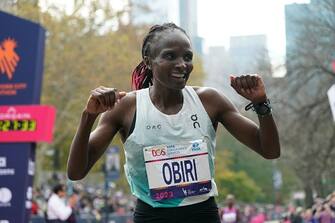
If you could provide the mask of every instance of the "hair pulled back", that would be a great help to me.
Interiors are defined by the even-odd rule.
[[[144,38],[143,40],[141,54],[142,52],[142,60],[137,66],[134,70],[132,74],[132,90],[136,90],[149,87],[152,83],[152,72],[149,68],[144,62],[144,57],[147,56],[149,57],[151,53],[150,51],[151,49],[151,45],[153,45],[156,36],[160,33],[164,31],[177,29],[181,31],[187,36],[185,30],[178,26],[173,23],[165,23],[161,25],[156,25],[152,26],[147,34]]]

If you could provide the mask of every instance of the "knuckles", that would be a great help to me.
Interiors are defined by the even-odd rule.
[[[252,88],[256,86],[257,85],[257,81],[262,78],[257,74],[245,74],[247,75],[242,75],[234,78],[231,82],[231,85],[238,88]]]
[[[98,87],[91,91],[91,97],[96,98],[100,103],[108,105],[108,104],[113,103],[116,101],[117,95],[117,89],[115,88],[108,88],[101,86]]]

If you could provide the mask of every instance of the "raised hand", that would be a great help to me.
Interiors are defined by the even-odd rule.
[[[238,77],[231,75],[230,77],[231,85],[235,90],[240,95],[254,103],[258,103],[263,102],[267,99],[265,89],[264,83],[262,79],[259,75],[255,74],[253,75],[242,75]]]
[[[117,89],[113,88],[109,88],[102,86],[99,87],[91,91],[91,94],[89,98],[86,106],[86,110],[88,113],[95,114],[99,114],[111,109],[118,103],[120,99],[126,95],[126,92],[122,91],[119,92]]]

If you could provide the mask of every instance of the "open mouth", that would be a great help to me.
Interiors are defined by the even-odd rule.
[[[172,73],[172,75],[171,75],[173,78],[184,79],[186,78],[186,74],[184,73]]]

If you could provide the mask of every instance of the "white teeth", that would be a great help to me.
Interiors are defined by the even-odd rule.
[[[180,78],[185,78],[186,75],[184,74],[172,74],[173,77]]]

